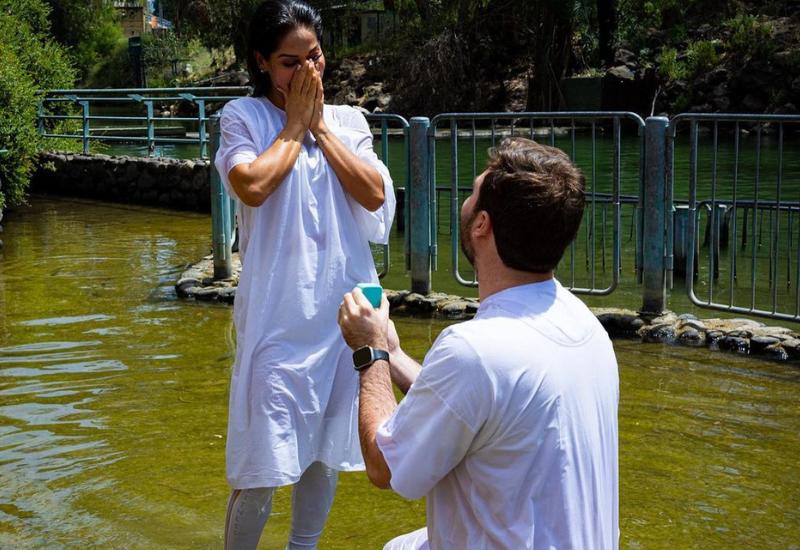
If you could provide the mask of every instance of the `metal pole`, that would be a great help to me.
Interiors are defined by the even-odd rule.
[[[431,292],[431,226],[430,193],[428,176],[429,172],[428,164],[429,160],[428,131],[431,123],[427,117],[415,117],[410,120],[411,162],[410,186],[407,192],[409,196],[409,226],[406,230],[410,232],[410,254],[411,288],[412,292],[427,294]]]
[[[144,103],[146,107],[147,137],[148,157],[153,156],[154,152],[154,126],[153,119],[154,115],[153,106],[153,100],[145,100]]]
[[[198,108],[198,117],[199,123],[198,127],[200,146],[200,154],[201,158],[207,158],[207,143],[206,136],[207,132],[206,121],[205,100],[195,100]]]
[[[219,114],[215,114],[210,117],[210,152],[209,169],[211,200],[213,269],[215,279],[223,279],[230,278],[232,274],[232,257],[230,231],[230,223],[228,219],[230,209],[229,198],[222,184],[220,176],[215,167],[214,160],[219,147],[220,138],[219,123]]]
[[[90,126],[89,111],[89,101],[80,101],[80,105],[82,106],[82,133],[83,153],[88,155],[89,151]]]
[[[669,121],[666,117],[648,117],[645,123],[645,174],[642,220],[643,228],[642,250],[643,254],[643,298],[642,313],[659,315],[665,310],[666,300],[666,215],[667,206],[666,183],[666,140]]]

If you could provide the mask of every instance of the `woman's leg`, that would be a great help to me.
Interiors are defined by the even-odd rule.
[[[257,548],[260,537],[271,511],[274,488],[253,488],[255,489],[234,490],[230,496],[226,518],[224,546],[224,550],[253,550]]]
[[[287,550],[302,550],[315,549],[321,535],[334,498],[338,472],[319,462],[314,462],[306,470],[293,488],[292,503],[292,523]]]

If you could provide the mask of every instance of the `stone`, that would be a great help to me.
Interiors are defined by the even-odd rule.
[[[610,336],[617,336],[632,337],[637,335],[637,331],[643,327],[645,322],[633,312],[611,312],[601,313],[596,316]]]
[[[679,320],[677,324],[678,329],[689,328],[699,331],[706,331],[707,329],[706,325],[700,320],[687,319],[685,320]]]
[[[720,339],[724,337],[724,333],[719,330],[711,330],[706,332],[706,337],[707,343],[709,347],[716,348]]]
[[[749,353],[750,348],[749,341],[747,338],[735,336],[731,336],[725,335],[716,342],[720,350],[733,351],[744,354]]]
[[[608,70],[607,74],[619,79],[624,80],[634,80],[635,76],[633,72],[625,65],[618,65]]]
[[[644,328],[642,338],[644,342],[651,343],[673,343],[676,338],[676,330],[672,324],[660,324],[656,325],[652,325]]]
[[[776,344],[780,344],[780,340],[776,338],[767,336],[754,336],[750,338],[750,347],[751,353],[759,353],[763,352],[766,348]]]
[[[700,331],[692,327],[687,327],[678,331],[677,340],[680,344],[693,347],[701,347],[706,345],[706,337],[705,332]]]
[[[789,355],[785,349],[779,344],[775,344],[768,346],[762,350],[763,355],[767,356],[771,359],[781,361],[785,361],[789,359]]]
[[[625,65],[637,62],[637,56],[633,52],[629,50],[624,48],[620,48],[615,52],[614,59],[614,63],[617,65]]]
[[[444,317],[448,319],[461,319],[465,317],[467,303],[460,300],[446,303],[438,309]]]

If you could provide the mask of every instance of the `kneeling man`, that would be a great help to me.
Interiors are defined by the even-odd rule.
[[[476,318],[444,329],[420,366],[402,351],[393,325],[388,319],[388,302],[375,310],[358,289],[346,295],[338,317],[342,332],[353,353],[360,380],[359,427],[362,450],[370,481],[380,488],[391,488],[409,500],[427,496],[427,527],[388,542],[386,549],[616,549],[618,545],[618,368],[610,339],[589,309],[554,279],[553,271],[580,227],[585,202],[583,176],[562,151],[520,138],[511,138],[490,152],[488,168],[476,178],[472,194],[462,205],[460,234],[463,251],[477,271],[481,303]],[[407,395],[398,406],[392,390],[392,381]]]

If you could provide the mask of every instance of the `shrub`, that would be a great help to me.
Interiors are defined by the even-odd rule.
[[[750,15],[739,15],[724,23],[731,31],[729,46],[732,53],[743,56],[768,57],[773,53],[775,46],[772,39],[773,28],[769,22],[760,22],[757,17]]]
[[[7,205],[13,206],[25,202],[25,193],[41,141],[36,130],[37,104],[41,97],[41,90],[70,87],[75,79],[75,73],[63,48],[47,37],[49,9],[42,0],[0,0],[0,148],[8,149],[9,155],[0,158],[0,180],[3,186],[0,190],[0,209]]]
[[[716,46],[714,42],[701,40],[690,44],[687,49],[687,70],[693,76],[697,76],[715,67],[719,62],[719,56],[716,50]]]

